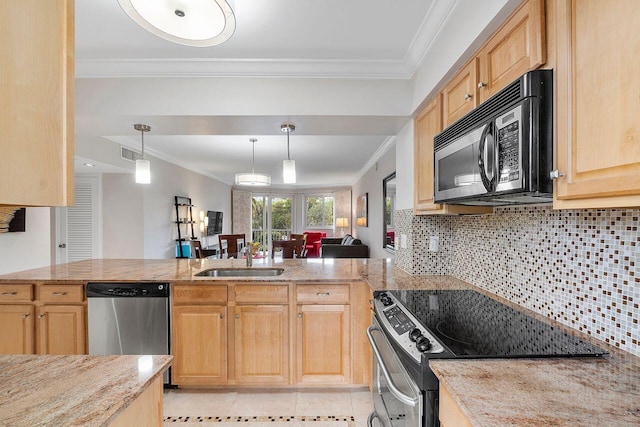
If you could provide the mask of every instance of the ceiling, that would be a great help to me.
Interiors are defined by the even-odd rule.
[[[271,173],[274,186],[282,187],[282,162],[286,157],[286,134],[280,133],[280,123],[290,120],[298,127],[291,135],[291,158],[297,162],[298,182],[294,187],[317,187],[351,185],[394,143],[394,136],[410,119],[411,110],[398,100],[410,101],[410,79],[439,30],[452,13],[459,0],[324,0],[320,2],[293,0],[236,0],[231,3],[236,19],[236,31],[228,41],[218,46],[203,48],[182,46],[156,37],[135,24],[121,9],[116,0],[84,0],[76,2],[76,151],[83,157],[76,161],[76,172],[122,172],[122,165],[114,165],[82,146],[99,138],[105,144],[116,143],[140,150],[140,134],[132,129],[135,122],[149,124],[153,130],[145,136],[145,151],[154,156],[231,184],[235,173],[251,171],[251,137],[257,138],[255,172]],[[97,163],[97,167],[85,168],[87,162]]]

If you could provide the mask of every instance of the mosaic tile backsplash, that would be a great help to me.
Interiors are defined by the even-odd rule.
[[[396,212],[397,233],[409,235],[407,249],[399,249],[396,255],[396,264],[405,271],[414,274],[449,274],[466,281],[618,347],[640,357],[640,230],[640,209],[582,210],[555,211],[550,206],[496,208],[494,215],[448,217],[414,216],[410,209]],[[439,235],[441,249],[437,252],[428,252],[428,240],[431,235]]]

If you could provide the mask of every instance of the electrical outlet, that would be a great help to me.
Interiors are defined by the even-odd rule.
[[[429,240],[429,251],[434,252],[438,252],[439,248],[439,237],[437,236],[431,236]]]

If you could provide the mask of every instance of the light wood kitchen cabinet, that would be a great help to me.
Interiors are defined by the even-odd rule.
[[[638,50],[640,43],[640,3],[634,0],[620,0],[612,2],[591,0],[559,0],[554,3],[556,18],[556,169],[562,174],[556,181],[554,191],[554,208],[599,208],[640,206],[640,96],[640,80],[638,76],[640,61]]]
[[[350,284],[341,284],[320,283],[296,285],[297,316],[296,321],[296,379],[297,383],[322,384],[351,383],[351,343]]]
[[[172,382],[177,385],[218,385],[227,383],[227,285],[201,284],[197,285],[183,284],[174,284],[172,288],[171,327],[172,354],[174,358],[172,370]]]
[[[528,71],[539,67],[546,62],[545,15],[544,0],[528,0],[521,5],[481,49],[477,56],[478,60],[479,74],[477,86],[478,103],[481,103]]]
[[[233,333],[235,342],[234,349],[235,355],[234,359],[235,379],[238,384],[246,383],[257,384],[287,384],[289,380],[289,311],[287,305],[242,305],[235,307],[234,329]]]
[[[83,284],[40,284],[35,286],[35,294],[33,284],[2,284],[0,288],[0,354],[86,354],[86,316]],[[52,304],[57,302],[62,304]]]
[[[0,305],[0,354],[34,354],[34,307],[29,304],[12,304],[10,305]]]
[[[0,10],[0,26],[2,33],[0,40],[0,96],[0,127],[2,131],[0,138],[0,168],[4,176],[0,183],[0,204],[27,206],[65,206],[73,204],[74,142],[74,0],[10,0],[2,2]]]
[[[441,97],[439,94],[434,100],[427,104],[414,120],[414,215],[429,214],[429,215],[440,214],[483,213],[490,213],[494,210],[488,207],[436,204],[434,200],[434,138],[442,129],[442,108]]]
[[[173,383],[177,385],[203,385],[226,384],[227,380],[227,331],[226,306],[212,305],[202,305],[198,306],[174,306],[172,314],[172,353],[174,357],[172,376]]]
[[[478,105],[476,93],[478,67],[477,64],[477,58],[473,58],[470,62],[459,71],[446,85],[442,91],[443,119],[443,127],[445,128],[453,123],[475,108]]]
[[[81,305],[54,305],[46,304],[36,308],[36,348],[37,354],[56,354],[60,355],[69,354],[86,354],[86,324],[85,307]]]
[[[472,427],[471,422],[456,403],[448,391],[444,387],[440,386],[439,391],[439,418],[441,427]]]
[[[289,335],[289,284],[284,283],[267,285],[255,284],[234,284],[232,302],[235,303],[233,324],[230,328],[230,335],[234,341],[232,348],[233,356],[233,366],[235,382],[239,384],[288,384],[290,380],[289,369],[290,354]]]

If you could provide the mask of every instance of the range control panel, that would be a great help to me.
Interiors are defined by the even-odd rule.
[[[374,299],[374,309],[380,319],[381,326],[385,329],[386,336],[392,339],[396,342],[415,360],[420,363],[422,353],[428,353],[435,354],[443,352],[444,348],[433,336],[405,307],[400,304],[394,296],[386,292],[382,292]]]

